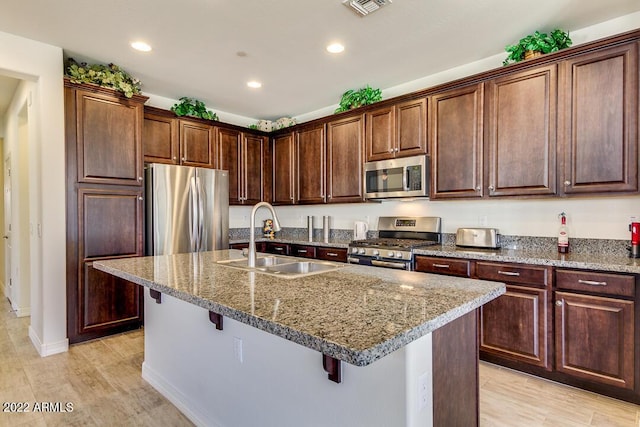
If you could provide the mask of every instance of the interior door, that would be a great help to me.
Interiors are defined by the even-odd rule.
[[[11,299],[12,284],[11,273],[12,269],[11,264],[11,251],[12,247],[11,242],[11,167],[10,155],[5,159],[4,172],[4,235],[3,235],[5,255],[5,293],[8,298]]]

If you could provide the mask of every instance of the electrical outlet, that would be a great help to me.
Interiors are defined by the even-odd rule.
[[[233,346],[234,356],[237,361],[242,364],[243,362],[243,343],[242,339],[238,337],[234,337],[233,340],[234,338]]]
[[[429,400],[429,381],[430,379],[428,373],[423,373],[418,379],[418,410],[422,410],[428,406]]]

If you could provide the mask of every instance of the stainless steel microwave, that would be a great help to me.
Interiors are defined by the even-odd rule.
[[[370,199],[403,198],[424,197],[429,197],[429,158],[425,155],[370,162],[365,163],[364,174],[365,198]]]

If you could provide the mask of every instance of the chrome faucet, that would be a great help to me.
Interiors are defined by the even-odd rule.
[[[260,202],[253,206],[250,218],[250,237],[248,255],[248,267],[255,267],[256,261],[255,231],[255,219],[256,211],[261,207],[265,207],[269,209],[273,217],[273,230],[278,232],[281,228],[277,216],[274,209],[272,205],[267,202]]]

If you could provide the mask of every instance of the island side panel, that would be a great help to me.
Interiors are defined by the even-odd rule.
[[[433,336],[433,384],[434,402],[433,413],[435,426],[462,427],[479,426],[479,391],[478,364],[479,350],[477,336],[477,310],[469,313],[434,331]]]
[[[224,328],[221,332],[210,322],[207,310],[164,294],[160,305],[145,292],[145,360],[143,366],[143,378],[173,403],[197,425],[226,427],[237,426],[352,426],[356,425],[379,426],[432,426],[432,394],[428,396],[429,403],[426,408],[419,408],[416,395],[418,374],[424,374],[425,365],[411,360],[431,360],[431,333],[365,367],[342,363],[342,383],[337,384],[329,380],[322,366],[322,357],[320,353],[228,318],[224,320]],[[242,364],[234,353],[234,341],[242,339]],[[277,319],[277,306],[273,316]]]

